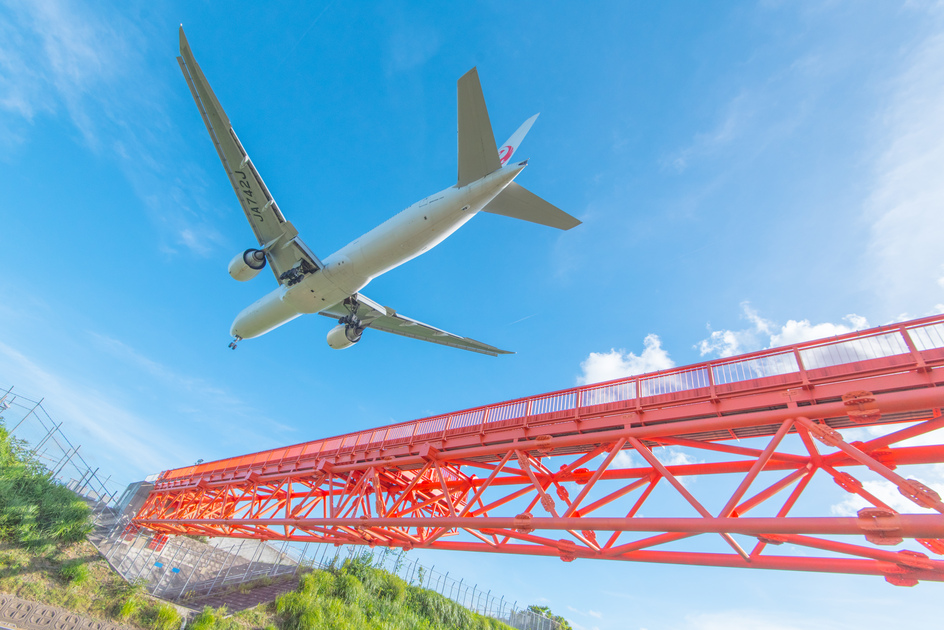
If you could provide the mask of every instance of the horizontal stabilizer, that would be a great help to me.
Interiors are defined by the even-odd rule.
[[[513,181],[494,199],[484,208],[485,212],[511,217],[563,230],[568,230],[580,224],[579,220],[527,190]]]
[[[501,167],[495,141],[477,71],[474,67],[459,79],[457,86],[458,114],[458,187],[464,186],[493,172]]]

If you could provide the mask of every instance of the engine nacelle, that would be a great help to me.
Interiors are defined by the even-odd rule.
[[[330,347],[337,350],[344,349],[352,346],[360,340],[363,332],[362,329],[351,327],[345,324],[341,324],[331,329],[327,335],[327,342]]]
[[[236,280],[243,282],[253,279],[265,266],[266,262],[265,254],[262,250],[248,249],[241,253],[236,255],[229,264],[228,269],[229,274]]]

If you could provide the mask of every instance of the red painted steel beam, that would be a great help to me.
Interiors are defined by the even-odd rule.
[[[902,514],[881,518],[876,524],[870,519],[850,517],[798,517],[778,518],[774,517],[676,518],[638,517],[629,519],[609,517],[532,517],[528,525],[536,530],[552,530],[589,529],[601,531],[704,533],[722,533],[752,535],[775,534],[859,535],[879,527],[907,538],[944,538],[944,514]],[[300,519],[156,519],[149,521],[149,525],[187,526],[194,525],[243,527],[248,526],[288,526],[299,529],[340,527],[359,528],[414,527],[488,529],[502,529],[513,530],[520,526],[514,517],[438,517],[408,518],[360,517],[356,518]],[[939,563],[944,569],[944,562]]]

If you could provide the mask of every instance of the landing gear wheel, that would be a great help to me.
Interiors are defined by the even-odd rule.
[[[229,343],[228,347],[233,350],[235,350],[237,346],[237,344],[242,338],[238,336],[235,336],[232,342]]]
[[[339,319],[339,324],[346,325],[345,332],[345,336],[350,342],[355,343],[360,340],[365,327],[356,315],[359,307],[359,304],[355,296],[351,296],[342,302],[349,312],[349,314]]]

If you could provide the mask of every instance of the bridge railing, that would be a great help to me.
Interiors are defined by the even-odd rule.
[[[827,339],[795,344],[728,358],[513,400],[271,450],[163,472],[158,479],[157,487],[179,480],[198,478],[206,475],[319,458],[328,458],[360,451],[373,450],[514,426],[550,423],[577,415],[602,414],[669,404],[685,403],[704,398],[794,384],[815,384],[818,380],[860,376],[899,368],[904,369],[944,363],[944,314],[892,325],[855,332]]]

